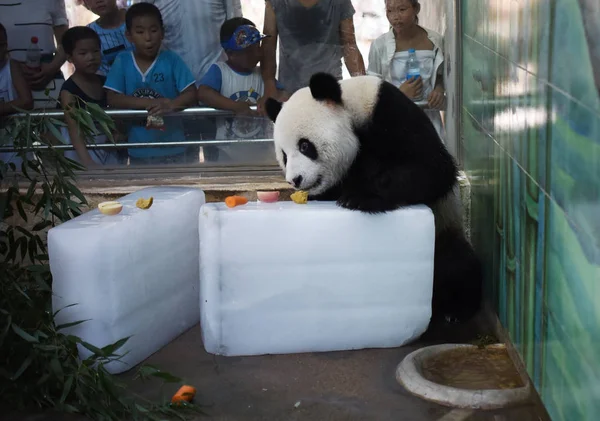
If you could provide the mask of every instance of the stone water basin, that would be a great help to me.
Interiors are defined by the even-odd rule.
[[[524,382],[511,360],[504,344],[495,344],[480,348],[474,345],[462,344],[444,344],[422,348],[406,356],[398,366],[396,372],[396,380],[411,393],[424,399],[448,406],[461,408],[484,409],[493,409],[517,405],[530,399],[531,388],[529,384]]]

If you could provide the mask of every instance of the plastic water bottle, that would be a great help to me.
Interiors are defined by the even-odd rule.
[[[29,47],[26,52],[26,60],[25,62],[26,66],[32,69],[39,69],[41,66],[41,50],[38,45],[38,38],[34,36],[31,38],[31,42]]]
[[[417,60],[415,49],[409,49],[408,52],[407,68],[406,79],[408,80],[415,79],[420,76],[420,68],[418,58]]]
[[[415,49],[409,49],[407,54],[409,54],[406,66],[407,66],[406,76],[406,80],[409,81],[417,79],[420,75],[420,68],[418,58],[417,60]],[[419,100],[421,98],[415,98],[415,100]]]

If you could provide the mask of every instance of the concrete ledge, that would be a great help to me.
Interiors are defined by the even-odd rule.
[[[462,389],[438,384],[428,380],[422,376],[420,368],[423,361],[440,353],[460,348],[475,348],[475,345],[463,344],[443,344],[422,348],[406,356],[396,369],[396,379],[404,388],[412,394],[432,402],[451,407],[477,409],[496,409],[524,403],[530,399],[531,391],[530,383],[526,383],[526,386],[512,389],[484,389],[474,390]],[[504,344],[490,345],[504,348]]]

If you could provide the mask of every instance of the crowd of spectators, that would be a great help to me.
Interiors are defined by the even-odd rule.
[[[86,148],[91,139],[82,139],[75,120],[70,117],[69,110],[92,103],[104,108],[148,110],[148,118],[142,122],[128,123],[117,137],[129,143],[177,142],[190,137],[190,133],[213,139],[245,139],[270,138],[272,127],[264,116],[263,103],[270,96],[284,101],[297,90],[306,86],[312,74],[325,71],[341,79],[343,63],[351,76],[374,74],[396,84],[409,98],[425,97],[433,108],[443,109],[443,41],[439,34],[418,26],[419,0],[384,0],[391,30],[372,43],[368,69],[357,46],[353,18],[355,11],[351,0],[265,0],[264,24],[262,31],[251,21],[243,17],[240,0],[126,0],[76,0],[98,17],[87,25],[69,27],[64,0],[0,0],[0,116],[8,115],[19,109],[59,107],[64,109],[67,126],[63,137],[75,147],[70,156],[88,167],[126,162],[130,164],[190,163],[198,159],[198,148],[178,146],[128,149],[117,153]],[[274,151],[263,143],[249,142],[243,145],[203,148],[204,159],[210,161],[269,161]],[[199,105],[228,110],[232,115],[186,122],[176,115],[177,111]],[[407,51],[416,48],[421,62],[422,76],[418,81],[404,83]],[[73,73],[66,81],[60,69],[67,60],[72,65]],[[38,63],[31,63],[31,49],[42,51]],[[96,136],[94,143],[107,142],[104,136]]]

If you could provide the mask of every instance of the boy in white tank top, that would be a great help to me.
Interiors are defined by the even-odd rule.
[[[250,20],[243,18],[233,18],[223,23],[221,30],[221,44],[227,55],[227,61],[213,64],[200,82],[198,90],[198,100],[209,107],[233,111],[234,117],[218,117],[216,139],[222,140],[272,139],[272,123],[249,107],[255,105],[264,94],[264,86],[260,70],[257,65],[262,57],[261,42],[264,37]],[[275,161],[272,143],[267,142],[243,142],[220,146],[219,161],[235,161],[241,163]],[[283,87],[277,86],[282,94]]]

